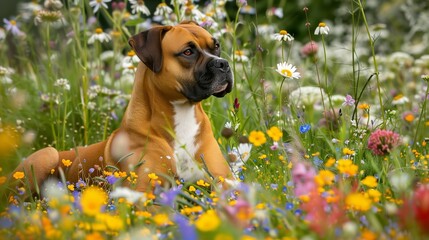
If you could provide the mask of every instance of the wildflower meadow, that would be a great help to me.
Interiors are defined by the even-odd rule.
[[[427,103],[429,88],[429,2],[419,0],[351,1],[217,0],[171,0],[166,1],[118,0],[31,0],[19,2],[17,12],[0,20],[0,239],[217,239],[429,239],[429,119]],[[31,192],[29,172],[13,172],[18,163],[37,150],[49,146],[64,150],[105,140],[119,125],[130,98],[136,67],[140,61],[127,42],[131,36],[157,25],[175,25],[185,20],[195,21],[220,41],[222,57],[229,61],[234,77],[233,91],[222,98],[211,97],[203,101],[203,106],[210,119],[215,137],[237,180],[236,184],[227,189],[219,187],[215,180],[210,178],[187,182],[173,176],[161,176],[154,172],[149,172],[151,191],[138,193],[132,186],[141,177],[134,172],[124,172],[113,166],[98,165],[83,171],[77,183],[53,178]],[[61,159],[61,167],[50,171],[66,171],[74,159]],[[124,180],[131,187],[123,187]]]

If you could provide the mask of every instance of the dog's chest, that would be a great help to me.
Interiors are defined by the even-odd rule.
[[[176,164],[176,171],[178,176],[186,181],[195,181],[204,178],[204,172],[200,165],[195,160],[195,155],[199,146],[196,138],[200,131],[200,127],[195,115],[195,106],[185,103],[173,102],[174,112],[174,127],[175,137],[174,148]]]

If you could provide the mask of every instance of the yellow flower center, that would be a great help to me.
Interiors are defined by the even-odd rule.
[[[235,55],[239,56],[243,56],[244,55],[243,51],[239,50],[236,50],[235,53]]]
[[[157,6],[160,7],[165,7],[168,5],[164,2],[162,3],[161,3]]]
[[[103,32],[102,28],[96,28],[95,33],[100,34]]]
[[[135,56],[135,52],[132,50],[128,52],[127,55],[127,56],[131,57]]]
[[[16,21],[15,20],[11,20],[9,21],[11,25],[15,26],[16,25]]]
[[[289,33],[285,30],[282,30],[278,33],[281,35],[286,35]]]
[[[96,0],[97,3],[102,3],[103,0]]]
[[[288,77],[291,77],[292,75],[292,71],[288,69],[282,69],[281,72],[282,74]]]
[[[395,96],[394,99],[395,100],[399,100],[403,98],[403,95],[401,94],[399,94]]]
[[[326,24],[324,22],[320,22],[318,26],[321,27],[326,27]]]

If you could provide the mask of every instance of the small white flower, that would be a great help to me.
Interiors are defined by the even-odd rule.
[[[70,85],[68,80],[63,78],[60,78],[59,80],[58,78],[54,84],[54,86],[61,88],[62,88],[67,91],[71,90],[70,89]]]
[[[128,202],[133,204],[140,200],[140,199],[144,198],[144,194],[142,192],[138,192],[130,189],[126,187],[117,187],[110,193],[110,197],[113,198],[125,198]]]
[[[245,162],[249,159],[251,150],[252,148],[252,144],[246,143],[240,143],[238,147],[234,147],[229,153],[230,158],[236,160],[232,162],[231,163],[232,170],[234,173],[238,173],[240,168],[244,165]]]
[[[95,32],[88,40],[88,44],[92,44],[96,41],[98,41],[102,43],[105,42],[109,42],[111,39],[110,34],[109,36],[106,32],[105,34],[101,28],[97,28],[95,31]]]
[[[396,95],[393,99],[392,102],[393,105],[402,105],[409,102],[409,98],[401,94]]]
[[[291,64],[289,64],[285,62],[281,63],[279,63],[278,62],[276,71],[283,76],[289,78],[294,79],[298,79],[301,77],[299,72],[296,71],[296,67]]]
[[[95,14],[100,8],[103,8],[108,9],[107,2],[111,2],[111,0],[91,0],[89,3],[90,6],[94,8],[93,10]]]
[[[322,35],[328,35],[330,30],[330,28],[325,24],[327,23],[321,22],[320,22],[318,26],[315,30],[314,34],[317,35],[321,34]]]
[[[281,30],[279,33],[275,33],[273,36],[274,39],[278,41],[285,41],[283,42],[293,41],[294,39],[295,38],[291,35],[285,30]]]
[[[0,41],[6,38],[6,34],[4,29],[0,27]]]
[[[174,11],[165,3],[159,3],[154,13],[155,16],[163,16],[171,14]]]
[[[248,62],[249,60],[249,58],[245,55],[244,51],[238,50],[237,51],[236,49],[235,54],[234,56],[236,61],[241,62]]]
[[[144,1],[142,0],[131,0],[129,1],[131,4],[132,14],[136,14],[140,12],[145,15],[148,16],[150,16],[150,12],[148,8],[145,5]]]
[[[134,69],[140,61],[140,60],[133,50],[132,50],[127,53],[127,56],[124,57],[122,61],[122,68],[125,69]]]

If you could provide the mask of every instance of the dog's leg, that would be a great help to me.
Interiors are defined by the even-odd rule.
[[[19,165],[12,173],[21,172],[25,173],[24,183],[29,183],[29,187],[32,192],[36,189],[36,183],[39,188],[43,181],[47,179],[51,173],[51,170],[57,168],[59,163],[59,153],[55,148],[51,147],[47,147],[36,152],[32,154],[23,161]],[[22,186],[20,183],[18,186]]]
[[[96,172],[90,175],[89,169],[99,166],[100,168],[104,168],[104,152],[106,145],[107,141],[97,143],[93,144],[86,147],[78,147],[74,149],[67,151],[63,151],[59,152],[59,163],[58,167],[61,167],[64,172],[66,176],[66,180],[72,183],[76,183],[81,178],[91,176],[95,176]],[[69,167],[65,166],[62,160],[69,160],[72,162]]]
[[[103,168],[104,160],[104,151],[107,141],[104,141],[99,143],[93,144],[87,147],[80,147],[67,151],[62,151],[58,152],[54,147],[48,147],[40,150],[30,155],[27,159],[20,163],[18,167],[14,170],[12,174],[18,172],[24,172],[25,176],[24,184],[29,183],[29,189],[33,194],[37,186],[39,189],[45,180],[50,177],[59,177],[59,167],[63,170],[66,180],[73,184],[78,181],[81,176],[89,176],[89,169],[97,165]],[[64,164],[63,160],[70,160],[71,165],[66,164],[69,161],[65,161],[66,165]],[[23,185],[18,183],[18,187]],[[15,185],[16,182],[11,187]]]

